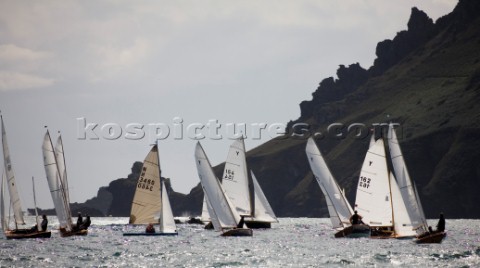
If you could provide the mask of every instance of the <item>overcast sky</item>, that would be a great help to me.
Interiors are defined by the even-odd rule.
[[[206,136],[202,144],[213,166],[224,161],[231,141],[226,123],[247,123],[246,148],[250,149],[270,139],[274,132],[263,131],[260,139],[251,133],[253,123],[265,123],[274,131],[276,124],[284,124],[300,115],[299,102],[311,99],[311,94],[323,78],[334,76],[339,64],[347,65],[358,62],[365,68],[372,66],[377,42],[393,38],[398,31],[406,29],[411,7],[416,6],[434,19],[451,12],[457,0],[386,1],[382,0],[313,1],[17,1],[0,0],[0,109],[4,118],[13,163],[24,209],[33,205],[31,194],[31,176],[36,177],[37,197],[41,208],[53,207],[44,171],[41,148],[46,124],[55,140],[58,130],[62,132],[72,202],[82,202],[95,196],[100,186],[106,186],[114,179],[127,177],[134,161],[143,161],[150,148],[155,128],[148,124],[160,124],[158,134],[163,135],[159,145],[163,176],[172,178],[173,190],[186,193],[199,182],[193,156],[195,141],[187,128],[192,123],[206,124],[213,119],[223,126],[217,132],[224,137],[215,141],[205,129],[196,132]],[[87,124],[99,124],[92,132]],[[170,135],[165,137],[166,126],[170,128]],[[142,132],[132,127],[144,125]],[[129,132],[138,134],[125,136]]]

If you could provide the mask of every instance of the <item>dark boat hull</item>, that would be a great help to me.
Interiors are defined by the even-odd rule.
[[[255,229],[267,228],[271,228],[271,224],[270,222],[254,221],[249,221],[245,220],[245,223],[248,228]]]
[[[208,222],[204,227],[204,229],[209,230],[213,230],[214,228],[212,222]]]
[[[39,238],[50,238],[51,236],[51,232],[49,231],[33,231],[33,232],[29,229],[21,229],[17,230],[10,230],[5,232],[5,235],[7,239],[20,239]]]
[[[356,225],[353,225],[345,228],[334,234],[335,238],[343,238],[341,237],[351,238],[370,237],[370,232],[371,234],[370,228],[368,225],[360,224]]]
[[[61,228],[60,231],[61,238],[62,237],[79,236],[86,236],[88,234],[88,230],[85,229],[79,230],[66,231],[66,230]]]
[[[419,244],[436,243],[441,243],[446,236],[446,233],[444,232],[434,232],[436,233],[425,235],[427,236],[422,236],[416,239],[415,242]]]
[[[123,233],[123,236],[177,236],[178,234],[177,232],[173,233],[149,233],[143,232],[145,233]]]
[[[234,228],[236,229],[231,229],[224,232],[221,236],[251,236],[253,235],[253,231],[251,229],[243,228]]]

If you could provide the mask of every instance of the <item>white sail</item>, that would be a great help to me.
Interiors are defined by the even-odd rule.
[[[357,188],[355,208],[362,217],[364,222],[372,227],[393,226],[392,217],[391,196],[389,184],[389,174],[388,172],[383,139],[379,139],[369,148],[364,161],[362,167]]]
[[[389,139],[388,141],[389,149],[395,176],[396,177],[401,194],[405,202],[408,213],[415,228],[418,228],[419,226],[423,226],[422,232],[427,231],[428,225],[426,221],[420,201],[408,172],[397,138],[395,131],[391,123],[389,126]]]
[[[251,174],[254,187],[255,204],[254,219],[255,221],[268,222],[273,223],[278,222],[278,221],[274,213],[259,184],[255,176],[251,170]]]
[[[0,189],[0,214],[1,220],[0,224],[1,224],[2,230],[4,233],[7,229],[8,231],[8,223],[6,218],[5,207],[5,193],[4,189],[5,189],[6,176],[4,172],[2,172],[2,179]]]
[[[307,141],[306,152],[312,171],[326,199],[331,221],[334,228],[343,228],[351,225],[349,220],[353,212],[351,207],[330,171],[320,151],[312,138]]]
[[[370,141],[369,144],[369,148],[372,147],[373,144],[374,146],[375,142],[375,135],[374,131],[371,135]]]
[[[209,161],[200,143],[197,143],[195,151],[195,158],[198,172],[201,183],[204,190],[212,207],[214,215],[210,214],[213,223],[215,217],[222,229],[236,228],[238,223],[240,222],[240,216],[231,203],[220,183],[216,177],[213,171]]]
[[[417,234],[414,230],[403,199],[398,185],[393,174],[390,172],[390,182],[392,201],[393,214],[394,228],[395,237],[413,237]]]
[[[206,205],[207,210],[209,215],[213,215],[214,216],[209,216],[210,218],[210,220],[213,226],[215,231],[222,231],[223,228],[222,227],[218,219],[217,215],[216,215],[210,202],[207,197],[207,199],[205,199]]]
[[[37,227],[37,231],[41,231],[41,226],[38,215],[38,211],[37,207],[36,196],[35,186],[34,177],[32,177],[32,188],[34,204],[35,216]]]
[[[164,182],[162,180],[162,209],[161,220],[160,231],[163,233],[175,233],[176,231],[176,226],[169,199]]]
[[[55,153],[56,161],[58,166],[60,178],[62,182],[64,189],[66,200],[67,203],[70,204],[69,194],[69,190],[67,177],[65,159],[64,155],[63,142],[61,136],[58,136],[55,148]]]
[[[158,223],[160,219],[161,207],[162,207],[160,177],[160,169],[159,164],[158,149],[157,145],[154,145],[144,160],[142,170],[136,186],[136,190],[133,198],[129,224],[141,224]]]
[[[59,220],[60,228],[64,228],[68,231],[72,231],[72,221],[69,206],[66,199],[65,192],[59,173],[58,166],[56,160],[55,153],[49,132],[47,129],[44,139],[42,147],[43,157],[45,170],[49,187],[56,212],[58,220]]]
[[[7,142],[6,132],[2,116],[0,116],[1,121],[2,133],[2,143],[3,149],[4,165],[7,181],[8,188],[10,199],[11,206],[13,207],[14,218],[16,224],[25,224],[24,220],[23,215],[22,207],[19,195],[17,189],[13,167],[11,162],[11,158]]]
[[[206,195],[204,192],[204,196],[202,208],[201,221],[205,223],[206,222],[210,222],[211,220],[208,209],[207,204]]]
[[[244,139],[239,139],[234,141],[230,147],[224,169],[222,180],[222,185],[225,190],[226,194],[240,215],[249,216],[252,214],[251,210],[250,193],[248,179],[247,165],[246,161]]]

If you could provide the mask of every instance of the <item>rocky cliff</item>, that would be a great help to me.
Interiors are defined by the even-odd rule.
[[[330,77],[322,80],[310,99],[300,104],[301,114],[299,118],[288,123],[288,135],[268,142],[248,152],[247,160],[277,215],[281,217],[324,217],[328,214],[323,196],[310,170],[305,154],[306,137],[316,133],[317,142],[333,174],[353,204],[359,172],[368,144],[368,137],[358,138],[347,127],[361,122],[368,129],[379,123],[395,122],[401,124],[397,132],[409,171],[417,186],[427,217],[437,217],[442,210],[448,218],[480,218],[480,211],[477,206],[480,202],[480,196],[475,193],[480,187],[480,104],[480,1],[470,0],[461,0],[452,12],[434,22],[423,11],[413,8],[406,30],[398,32],[394,39],[379,42],[376,49],[377,57],[370,68],[364,69],[357,63],[346,66],[340,64],[336,78]],[[140,163],[135,163],[128,178],[115,180],[107,187],[101,188],[96,197],[78,206],[91,207],[103,215],[128,216]],[[175,215],[200,215],[203,193],[200,186],[194,187],[188,195],[175,193],[168,183],[168,190]],[[218,165],[214,170],[220,175],[223,167]],[[337,122],[334,134],[329,126]],[[301,133],[296,127],[302,123]]]

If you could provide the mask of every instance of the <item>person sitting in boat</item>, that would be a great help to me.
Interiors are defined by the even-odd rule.
[[[444,232],[445,230],[445,219],[443,213],[440,213],[440,217],[438,222],[436,231],[439,232]]]
[[[155,229],[152,223],[151,223],[147,225],[146,230],[145,232],[148,233],[155,233]]]
[[[363,217],[359,215],[356,210],[355,210],[353,215],[351,216],[349,220],[352,225],[354,225],[363,224],[362,218]]]
[[[83,223],[83,220],[81,212],[78,212],[77,223],[76,227],[77,226],[78,229]]]
[[[241,218],[238,224],[237,223],[237,228],[243,228],[244,226],[244,216],[243,215],[239,217],[241,217]]]
[[[48,222],[47,216],[44,213],[42,216],[41,229],[41,231],[45,232],[47,230]],[[33,232],[38,231],[38,226],[37,224],[31,228],[32,233]]]
[[[90,216],[87,213],[86,218],[86,219],[80,227],[80,230],[87,230],[88,228],[91,224]]]
[[[47,230],[48,222],[47,216],[44,213],[42,216],[41,229],[44,233]]]

